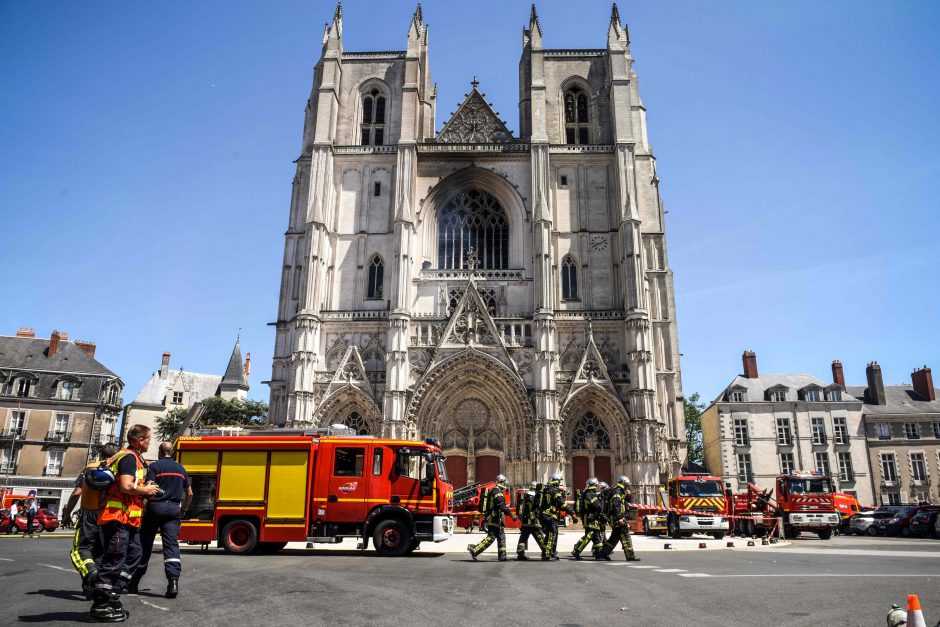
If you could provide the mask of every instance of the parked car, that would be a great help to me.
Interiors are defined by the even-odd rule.
[[[864,510],[866,511],[861,511],[854,515],[849,520],[847,535],[865,535],[874,522],[875,518],[874,519],[875,510]]]
[[[935,523],[934,530],[934,537],[940,539],[940,516],[938,516]]]
[[[903,506],[884,505],[875,510],[873,516],[873,523],[866,530],[867,535],[872,536],[884,535],[881,524],[894,518],[895,514],[904,508]]]
[[[912,517],[925,506],[898,506],[891,518],[876,518],[875,524],[878,528],[878,535],[895,536],[900,535],[906,537],[910,537],[910,532],[909,525]]]
[[[55,531],[60,525],[60,521],[57,515],[47,510],[43,509],[38,511],[33,521],[39,521],[45,531]]]
[[[911,519],[909,526],[910,535],[920,537],[928,537],[935,534],[935,527],[940,510],[940,506],[926,506],[920,508]]]
[[[4,509],[0,511],[0,534],[5,534],[10,532],[10,526],[11,522],[8,510]],[[13,523],[12,533],[25,532],[27,523],[27,517],[18,515]],[[33,519],[33,532],[41,532],[44,528],[43,524],[36,518]]]

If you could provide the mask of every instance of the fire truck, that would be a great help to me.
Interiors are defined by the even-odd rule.
[[[456,519],[456,525],[465,528],[469,534],[475,527],[482,528],[483,513],[479,511],[480,503],[483,493],[495,487],[495,481],[482,483],[474,483],[455,490],[453,498],[453,509]],[[516,507],[525,489],[517,489],[512,493],[508,490],[504,492],[505,503],[510,507],[512,514],[516,514]],[[521,522],[513,519],[508,514],[504,518],[506,528],[521,528]]]
[[[664,507],[686,511],[644,515],[642,524],[644,532],[648,534],[660,531],[664,531],[673,538],[691,537],[692,533],[703,533],[711,535],[716,539],[722,539],[729,529],[726,497],[721,478],[703,473],[687,473],[667,480],[666,495],[661,497]]]
[[[346,539],[357,539],[359,549],[366,549],[371,538],[378,555],[397,556],[413,552],[422,541],[442,542],[451,536],[454,526],[452,507],[453,491],[446,474],[444,459],[436,440],[411,441],[359,436],[324,435],[320,432],[280,430],[233,436],[182,436],[176,441],[177,459],[191,476],[194,496],[190,507],[184,514],[178,539],[192,543],[218,542],[229,554],[279,551],[289,542],[338,543]]]
[[[775,484],[776,500],[772,496],[771,490],[763,490],[749,483],[746,490],[733,496],[733,512],[736,516],[751,517],[738,519],[738,530],[747,535],[764,535],[772,528],[777,517],[782,519],[785,538],[794,538],[804,531],[817,533],[821,539],[828,540],[842,520],[835,507],[833,485],[831,477],[814,473],[794,473],[777,476]]]

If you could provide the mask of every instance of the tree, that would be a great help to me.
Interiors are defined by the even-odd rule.
[[[173,440],[184,420],[189,410],[180,408],[171,411],[165,416],[157,419],[155,432],[158,438],[162,441]]]
[[[704,450],[702,432],[701,415],[705,408],[705,404],[700,402],[700,396],[697,392],[684,399],[685,427],[685,432],[687,443],[687,453],[689,462],[704,465]]]
[[[209,397],[200,401],[205,410],[199,420],[190,427],[197,428],[208,426],[259,426],[267,422],[268,407],[267,403],[260,401],[236,399],[227,400],[220,397]],[[180,408],[171,411],[164,417],[159,418],[156,423],[156,434],[163,440],[172,440],[188,414],[189,410]]]

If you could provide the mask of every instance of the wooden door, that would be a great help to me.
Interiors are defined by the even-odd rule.
[[[580,490],[584,488],[589,474],[589,459],[585,456],[576,456],[572,458],[572,483],[571,488]]]
[[[445,461],[445,465],[449,480],[455,490],[467,485],[467,460],[466,456],[458,455],[447,456]]]
[[[595,457],[595,475],[598,481],[605,482],[612,486],[613,483],[611,473],[611,457],[601,455]]]
[[[485,455],[475,457],[475,481],[482,483],[493,481],[500,472],[500,460],[499,456]]]

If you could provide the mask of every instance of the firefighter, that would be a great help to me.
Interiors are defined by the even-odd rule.
[[[545,537],[541,560],[545,561],[557,560],[558,524],[560,516],[571,515],[576,523],[578,519],[573,516],[573,512],[569,510],[565,500],[566,490],[561,484],[562,476],[558,471],[551,475],[548,483],[541,496],[539,507],[540,520]]]
[[[592,554],[596,557],[598,552],[607,540],[608,536],[607,532],[610,513],[609,512],[609,504],[610,486],[605,482],[601,481],[598,485],[598,495],[600,499],[603,513],[599,521],[601,543],[596,545],[592,545]]]
[[[147,479],[155,482],[164,491],[162,495],[148,500],[141,529],[142,558],[138,567],[128,588],[129,592],[136,593],[140,581],[146,573],[157,531],[161,535],[165,574],[167,579],[166,598],[175,598],[179,592],[178,583],[181,572],[181,563],[178,538],[182,515],[189,507],[192,497],[191,480],[183,466],[173,459],[173,444],[169,442],[161,442],[158,450],[159,460],[149,465]]]
[[[540,550],[544,552],[544,537],[539,522],[539,516],[535,501],[538,483],[534,481],[530,485],[530,489],[522,494],[517,507],[519,517],[521,524],[520,535],[517,547],[517,560],[524,561],[528,560],[525,554],[529,537],[533,538]]]
[[[631,496],[631,482],[627,476],[621,475],[617,480],[616,484],[611,490],[609,505],[610,518],[612,526],[610,537],[596,555],[596,559],[611,560],[610,555],[618,543],[621,543],[627,561],[641,561],[636,557],[633,547],[627,519]]]
[[[503,475],[498,475],[495,480],[495,485],[484,496],[486,503],[484,509],[484,525],[487,535],[476,545],[469,544],[467,548],[473,560],[495,541],[498,545],[498,561],[508,561],[507,556],[505,534],[505,515],[511,515],[513,520],[518,520],[517,516],[511,512],[506,503],[504,494],[508,489],[508,479]]]
[[[97,577],[97,569],[104,551],[102,545],[97,525],[98,514],[102,504],[103,492],[87,482],[84,470],[77,478],[74,484],[74,489],[62,512],[63,519],[71,520],[72,510],[80,499],[79,515],[75,528],[72,550],[69,557],[82,579],[82,589],[86,599],[91,600],[94,583]],[[99,461],[87,464],[86,469],[98,468],[100,461],[108,460],[118,452],[118,445],[110,441],[99,448]]]
[[[585,488],[577,500],[579,506],[575,509],[582,518],[584,529],[584,533],[570,554],[577,560],[581,560],[581,553],[586,547],[588,543],[592,541],[593,551],[596,556],[596,547],[603,545],[601,534],[601,521],[604,515],[603,504],[599,494],[599,483],[597,479],[592,477],[587,480]]]
[[[104,551],[93,592],[93,602],[90,612],[90,619],[101,622],[124,622],[128,615],[120,600],[120,595],[129,583],[141,556],[139,531],[141,524],[144,499],[156,496],[162,492],[156,484],[145,485],[146,464],[140,455],[149,448],[151,435],[149,426],[135,425],[128,430],[127,437],[128,446],[114,457],[121,457],[112,463],[111,470],[116,480],[105,492],[104,503],[97,519]]]

